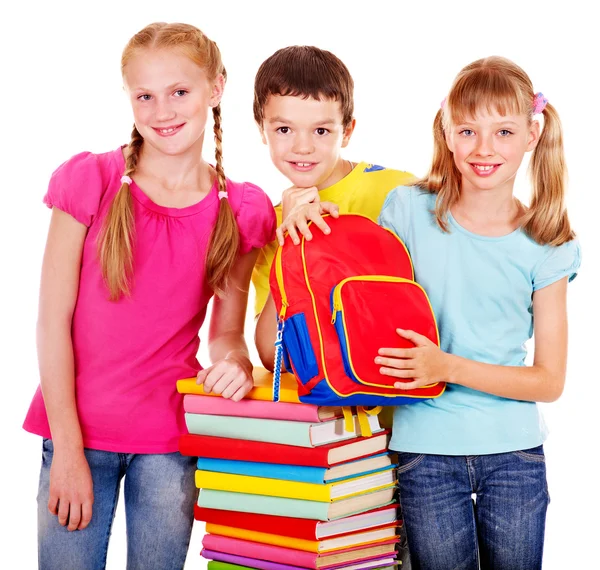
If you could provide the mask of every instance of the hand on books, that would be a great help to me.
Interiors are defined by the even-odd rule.
[[[50,472],[50,483],[48,507],[49,511],[58,517],[58,522],[63,526],[67,526],[68,531],[83,530],[88,526],[92,518],[93,490],[93,483],[90,468],[82,449],[75,452],[54,448]]]
[[[448,380],[451,361],[450,355],[444,352],[434,343],[426,337],[411,330],[395,329],[398,335],[414,343],[414,348],[382,348],[378,350],[379,355],[375,359],[375,363],[383,366],[379,369],[381,374],[402,379],[412,379],[412,381],[403,380],[394,383],[394,388],[401,390],[410,390],[434,383]]]
[[[309,228],[309,222],[312,222],[326,235],[330,233],[330,228],[323,218],[323,215],[328,214],[336,218],[339,216],[339,207],[335,204],[331,202],[318,202],[302,203],[292,208],[289,213],[284,219],[281,225],[276,231],[278,241],[280,245],[283,245],[285,232],[287,231],[296,246],[300,243],[298,232],[306,239],[310,241],[312,238],[312,234]]]
[[[240,401],[253,387],[253,379],[252,374],[253,366],[248,358],[233,356],[227,356],[209,367],[199,372],[197,376],[197,384],[203,384],[205,394],[212,392],[234,401]]]

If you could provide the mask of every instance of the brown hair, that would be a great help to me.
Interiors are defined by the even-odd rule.
[[[112,202],[99,237],[98,248],[102,273],[108,287],[111,300],[118,300],[121,296],[130,294],[133,269],[134,219],[129,184],[124,181]],[[226,78],[226,74],[217,45],[194,26],[183,24],[154,23],[147,26],[130,39],[122,54],[121,69],[123,74],[127,64],[139,50],[150,48],[172,48],[180,50],[205,71],[209,81],[214,81],[220,73]],[[222,293],[239,250],[239,231],[228,199],[221,199],[219,206],[218,218],[212,232],[206,259],[206,275],[209,286],[218,294]],[[213,108],[216,169],[219,191],[226,191],[226,180],[222,164],[222,133],[220,104]],[[134,124],[126,155],[126,163],[124,175],[131,176],[135,173],[144,141]]]
[[[531,81],[525,72],[513,62],[505,58],[493,56],[475,61],[462,69],[455,79],[442,107],[437,113],[433,124],[434,148],[432,163],[427,175],[416,184],[437,195],[435,210],[436,221],[443,231],[448,231],[447,217],[449,209],[459,200],[461,176],[446,143],[444,133],[451,125],[462,122],[465,118],[475,116],[480,109],[495,110],[501,114],[524,114],[532,122],[535,95]],[[560,120],[553,105],[547,104],[543,112],[544,126],[529,166],[532,185],[532,196],[521,222],[523,229],[532,239],[541,244],[560,245],[573,239],[575,235],[571,228],[564,204],[566,181],[566,169]]]
[[[256,75],[255,81],[253,110],[255,120],[260,127],[264,119],[264,108],[270,95],[291,96],[339,101],[341,106],[343,127],[348,126],[352,121],[354,106],[353,98],[354,82],[345,64],[332,53],[313,46],[290,46],[277,51],[262,63]]]

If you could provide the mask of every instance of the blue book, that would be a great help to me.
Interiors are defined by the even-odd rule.
[[[344,480],[385,470],[396,464],[392,462],[395,457],[387,453],[381,453],[357,460],[339,464],[329,468],[255,462],[198,457],[197,466],[199,470],[293,481],[320,484],[330,483]]]

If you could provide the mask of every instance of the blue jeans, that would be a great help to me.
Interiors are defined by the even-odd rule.
[[[85,449],[93,480],[94,502],[91,522],[85,530],[69,531],[59,524],[57,517],[48,511],[50,468],[53,455],[52,440],[44,440],[38,497],[38,553],[40,570],[97,570],[105,568],[109,538],[118,500],[121,479],[125,478],[124,485],[127,537],[127,570],[172,570],[184,568],[193,522],[193,509],[198,493],[194,482],[195,458],[182,456],[178,453],[160,454],[126,454]]]
[[[482,456],[448,456],[399,453],[398,482],[400,500],[413,570],[532,570],[541,569],[547,506],[549,502],[543,446],[527,450]]]

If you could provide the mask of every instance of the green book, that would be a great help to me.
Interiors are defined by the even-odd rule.
[[[209,561],[207,565],[208,570],[252,570],[250,567],[242,566],[235,564],[217,561]]]
[[[345,431],[344,418],[335,419],[317,423],[228,416],[185,413],[185,419],[187,428],[190,434],[273,443],[304,447],[314,447],[356,438],[360,433],[357,416],[353,416],[354,424],[354,431]],[[372,433],[382,432],[377,415],[368,416],[368,420]]]
[[[252,494],[208,489],[201,489],[198,500],[198,506],[206,508],[300,518],[325,521],[332,520],[368,511],[389,504],[393,501],[395,488],[391,487],[329,503],[323,502]]]

